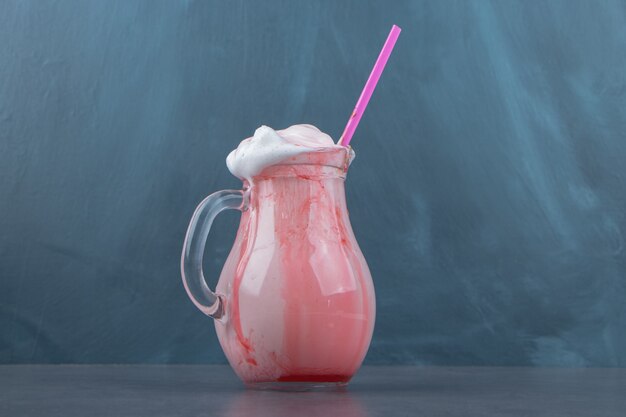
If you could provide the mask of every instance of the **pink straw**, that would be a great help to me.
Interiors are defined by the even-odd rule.
[[[364,111],[368,104],[374,90],[387,62],[390,55],[394,47],[401,30],[398,26],[393,25],[386,41],[381,51],[369,77],[341,137],[337,143],[343,146],[348,146],[357,127]]]

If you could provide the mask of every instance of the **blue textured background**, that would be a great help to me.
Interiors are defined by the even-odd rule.
[[[338,137],[392,23],[404,30],[354,139],[357,156],[347,182],[352,223],[372,271],[377,289],[378,319],[368,363],[576,366],[626,366],[626,257],[624,249],[626,191],[626,3],[615,1],[343,1],[339,2],[249,1],[5,1],[0,4],[0,363],[33,362],[224,362],[211,322],[190,304],[180,282],[178,261],[184,232],[195,205],[211,191],[239,186],[224,164],[226,153],[262,123],[279,128],[309,122]],[[206,268],[216,276],[234,238],[237,214],[220,217],[209,242],[213,256]]]

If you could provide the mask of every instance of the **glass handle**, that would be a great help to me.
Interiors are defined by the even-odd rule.
[[[192,217],[186,234],[181,259],[181,273],[184,286],[188,295],[197,308],[207,315],[216,319],[222,318],[224,312],[223,300],[207,286],[202,269],[202,262],[206,241],[213,221],[218,214],[224,210],[229,209],[243,210],[244,198],[244,192],[240,190],[223,190],[210,195],[199,204]]]

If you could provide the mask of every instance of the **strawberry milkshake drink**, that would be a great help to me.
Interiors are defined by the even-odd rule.
[[[346,204],[344,181],[354,155],[349,143],[401,30],[394,25],[338,144],[313,125],[296,125],[277,131],[267,126],[260,126],[252,137],[245,139],[228,156],[226,162],[231,173],[242,180],[242,189],[218,191],[205,198],[195,210],[186,234],[181,261],[181,271],[186,291],[197,308],[214,319],[218,338],[229,363],[241,380],[251,387],[289,389],[302,389],[339,386],[347,383],[360,367],[370,344],[375,320],[375,293],[369,269],[353,233]],[[217,214],[226,209],[241,210],[241,220],[233,246],[221,273],[215,292],[208,288],[202,270],[202,260],[208,233]]]
[[[360,366],[371,340],[375,316],[374,290],[369,269],[352,232],[345,200],[344,179],[354,154],[351,148],[334,144],[330,137],[311,125],[296,125],[277,132],[266,126],[258,128],[253,137],[244,140],[227,158],[227,165],[231,172],[243,181],[243,191],[222,191],[209,196],[196,210],[186,239],[182,265],[185,286],[192,300],[206,313],[216,318],[215,325],[220,343],[233,369],[244,382],[254,385],[339,385],[347,383]],[[232,249],[223,268],[212,305],[203,304],[203,297],[209,289],[193,277],[202,272],[199,267],[206,237],[202,225],[210,222],[224,207],[242,210],[240,226]]]
[[[311,125],[297,125],[277,132],[266,126],[259,127],[252,138],[246,139],[228,156],[227,165],[233,174],[243,179],[249,196],[234,246],[223,270],[217,289],[226,301],[225,311],[229,314],[226,322],[216,321],[217,335],[231,365],[245,382],[284,381],[346,383],[358,369],[368,348],[373,330],[375,313],[374,290],[369,270],[351,229],[345,200],[344,179],[352,153],[348,148],[334,144],[331,138]]]

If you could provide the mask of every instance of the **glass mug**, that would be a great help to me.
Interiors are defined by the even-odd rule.
[[[216,192],[202,201],[194,212],[186,234],[181,261],[181,270],[184,286],[193,303],[204,313],[214,319],[218,339],[231,366],[245,384],[260,388],[287,388],[328,387],[345,385],[360,367],[370,343],[375,321],[375,293],[369,269],[353,234],[346,205],[344,184],[351,150],[333,148],[298,155],[266,168],[250,181],[243,180],[243,190],[228,190]],[[243,212],[234,244],[221,273],[215,293],[208,288],[202,272],[202,259],[209,230],[216,215],[227,208]]]

